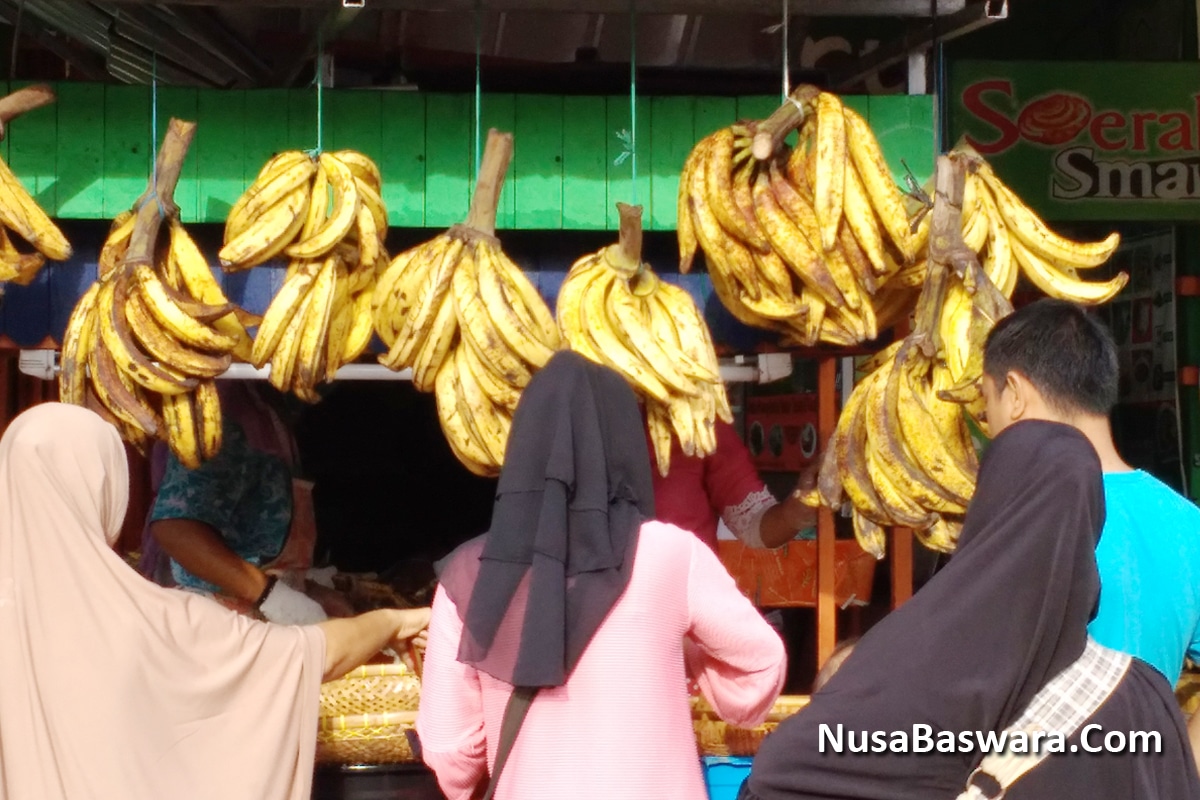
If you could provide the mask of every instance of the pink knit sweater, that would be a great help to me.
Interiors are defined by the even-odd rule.
[[[738,589],[713,552],[690,533],[666,523],[650,522],[642,527],[630,585],[591,642],[565,686],[542,690],[533,702],[501,778],[496,800],[704,800],[706,794],[690,716],[687,682],[695,676],[706,698],[725,720],[744,727],[760,724],[781,690],[785,674],[785,653],[781,640]],[[456,661],[462,626],[454,603],[439,589],[433,607],[418,724],[425,762],[433,769],[448,800],[467,800],[494,760],[501,718],[513,687]]]

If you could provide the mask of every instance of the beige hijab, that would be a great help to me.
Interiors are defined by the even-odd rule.
[[[238,800],[309,800],[325,639],[320,629],[268,625],[237,615],[208,599],[153,585],[134,571],[110,548],[119,534],[128,499],[128,473],[123,449],[114,429],[89,410],[60,404],[43,404],[17,417],[0,440],[0,800]]]

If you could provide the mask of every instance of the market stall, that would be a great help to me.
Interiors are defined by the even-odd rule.
[[[22,348],[22,371],[58,379],[63,399],[106,411],[136,448],[164,438],[181,460],[198,464],[220,448],[214,380],[260,377],[310,403],[329,380],[400,379],[435,397],[442,430],[459,462],[476,475],[494,475],[502,460],[506,420],[527,376],[561,343],[623,371],[655,405],[650,429],[660,444],[675,437],[693,452],[710,450],[706,432],[715,416],[734,416],[723,386],[789,373],[792,358],[817,359],[817,440],[826,445],[817,539],[788,545],[792,557],[766,564],[728,547],[727,562],[762,606],[803,605],[817,608],[817,662],[823,663],[835,645],[837,607],[870,593],[872,559],[890,555],[894,606],[911,593],[912,530],[933,547],[952,549],[954,519],[969,498],[972,449],[962,417],[944,417],[963,473],[953,491],[905,461],[903,441],[890,451],[881,482],[901,480],[899,494],[863,504],[861,476],[843,460],[864,437],[904,425],[886,375],[905,373],[923,380],[919,403],[941,402],[937,389],[966,391],[981,335],[1007,303],[988,294],[1017,274],[996,252],[997,226],[985,212],[960,220],[979,160],[959,153],[955,171],[933,171],[933,103],[929,97],[839,97],[807,86],[779,97],[600,97],[328,91],[318,79],[316,89],[234,90],[56,84],[53,111],[29,116],[3,141],[2,154],[49,218],[116,221],[102,236],[91,226],[68,264],[19,276],[0,305],[0,335]],[[544,263],[505,254],[507,230],[611,230],[605,242]],[[869,399],[843,384],[846,408],[872,408],[868,420],[839,412],[834,378],[846,359],[858,357],[880,387]],[[699,742],[712,755],[749,755],[745,732],[713,734],[709,712],[696,708]],[[683,262],[646,269],[641,230],[677,233]],[[958,373],[943,381],[922,344],[942,335],[959,350]],[[947,202],[913,206],[896,187],[905,174]],[[641,302],[664,308],[676,327],[635,329]],[[511,156],[490,163],[485,130],[510,131]],[[834,541],[845,488],[857,540]],[[993,270],[970,266],[937,231],[958,237]],[[608,321],[598,327],[576,316],[580,307],[601,310]],[[762,577],[780,569],[776,598],[764,597]],[[627,288],[634,302],[586,304]],[[590,280],[571,261],[592,251]],[[962,296],[962,287],[981,288],[990,305]],[[792,698],[781,705],[774,720],[804,704]],[[771,354],[787,356],[787,369],[771,371]]]

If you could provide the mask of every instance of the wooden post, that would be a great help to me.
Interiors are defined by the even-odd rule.
[[[837,609],[835,591],[835,525],[833,510],[822,504],[818,509],[817,532],[817,669],[825,664],[835,648],[837,640]],[[837,399],[835,382],[837,369],[837,358],[825,357],[818,364],[818,441],[828,442],[833,434],[837,424]]]
[[[914,535],[911,529],[904,527],[897,527],[892,529],[891,576],[891,588],[892,592],[891,603],[893,611],[913,596],[913,561]]]

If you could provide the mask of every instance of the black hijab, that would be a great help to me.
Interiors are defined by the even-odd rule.
[[[464,629],[458,659],[515,686],[543,687],[563,685],[594,634],[628,585],[640,525],[654,516],[651,468],[635,395],[622,376],[567,350],[555,355],[524,389],[515,413],[488,534],[462,546],[450,559],[441,583],[463,617]]]
[[[762,800],[785,798],[935,799],[956,797],[981,756],[977,754],[838,754],[818,752],[820,725],[852,731],[912,731],[914,723],[930,724],[934,733],[1003,730],[1046,683],[1082,653],[1100,588],[1094,552],[1105,517],[1101,466],[1092,445],[1074,428],[1049,422],[1029,421],[1014,425],[996,438],[985,456],[957,550],[950,563],[908,602],[869,631],[842,667],[805,710],[781,724],[765,741],[755,760],[747,789]]]

